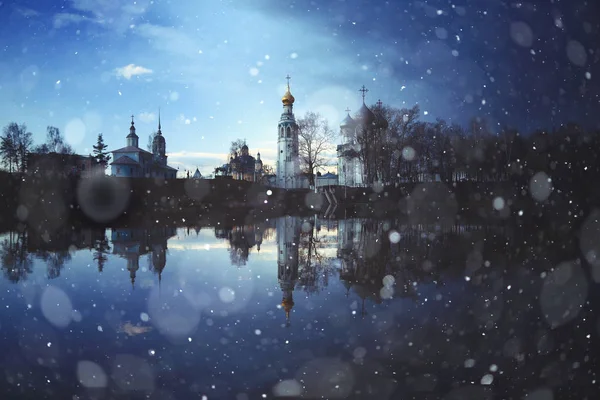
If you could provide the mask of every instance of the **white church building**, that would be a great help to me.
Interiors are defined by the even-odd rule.
[[[122,148],[112,151],[114,161],[111,164],[111,175],[117,177],[140,178],[155,178],[176,179],[177,170],[167,165],[166,142],[161,130],[160,115],[158,122],[158,130],[153,140],[151,153],[139,147],[139,138],[136,133],[133,114],[129,133],[126,138],[126,146]]]
[[[347,115],[340,124],[340,135],[343,142],[337,146],[337,152],[338,162],[337,166],[338,172],[338,184],[342,186],[355,187],[362,187],[367,185],[364,168],[364,164],[361,158],[361,147],[357,139],[358,135],[361,135],[368,131],[367,127],[379,129],[388,129],[388,123],[383,116],[375,113],[366,106],[365,101],[365,97],[368,90],[364,86],[358,91],[362,92],[362,105],[353,119],[350,115],[350,109],[345,110]],[[379,100],[377,104],[380,109],[383,104]]]

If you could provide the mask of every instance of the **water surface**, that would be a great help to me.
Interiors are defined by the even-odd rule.
[[[286,217],[254,224],[205,228],[99,229],[12,232],[0,237],[0,254],[4,278],[0,280],[1,302],[0,349],[4,378],[0,389],[10,398],[62,398],[85,399],[140,398],[165,399],[234,399],[275,398],[283,395],[306,398],[425,399],[445,398],[454,399],[521,398],[529,393],[533,399],[574,398],[597,390],[597,317],[594,312],[598,286],[584,261],[563,252],[551,258],[536,256],[509,225],[398,225],[394,221],[344,220]]]

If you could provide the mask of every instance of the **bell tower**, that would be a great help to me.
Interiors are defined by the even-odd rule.
[[[299,187],[300,181],[299,155],[298,128],[293,111],[293,106],[295,99],[290,90],[290,75],[287,76],[287,88],[286,92],[282,98],[283,107],[283,111],[278,124],[278,147],[277,170],[277,186],[281,188],[290,189]]]

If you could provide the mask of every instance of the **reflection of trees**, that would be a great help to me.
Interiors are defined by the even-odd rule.
[[[47,277],[50,279],[54,279],[59,277],[61,271],[65,264],[70,261],[72,257],[68,249],[66,250],[62,250],[51,252],[43,250],[40,250],[34,253],[36,257],[42,260],[46,263],[47,269]]]
[[[230,250],[230,256],[231,264],[240,267],[247,264],[250,248],[254,246],[254,226],[236,226],[238,227],[233,227],[229,234]]]
[[[5,277],[12,282],[18,282],[27,279],[28,275],[32,272],[32,268],[33,264],[32,259],[26,248],[26,234],[11,232],[0,243],[0,262]]]
[[[104,233],[102,236],[95,240],[93,258],[97,265],[98,272],[102,272],[105,264],[107,262],[108,258],[107,254],[109,253],[111,249],[107,236]]]
[[[231,264],[240,267],[246,265],[251,249],[256,246],[258,252],[265,236],[265,230],[267,234],[273,236],[273,232],[268,230],[264,224],[257,224],[253,225],[234,226],[230,228],[223,228],[215,229],[215,237],[221,239],[225,239],[230,243],[229,252]]]
[[[340,278],[350,294],[351,289],[363,300],[363,315],[365,299],[378,303],[384,298],[392,296],[417,297],[417,283],[443,283],[448,276],[470,275],[480,269],[484,269],[484,260],[498,259],[496,253],[510,242],[506,230],[501,227],[491,227],[460,225],[424,225],[418,226],[400,225],[398,221],[340,220],[338,258],[341,263]],[[395,283],[392,290],[385,288],[383,280],[387,276],[392,276]],[[390,232],[395,232],[394,243],[389,240]],[[392,227],[389,231],[383,229],[386,225]],[[495,239],[486,241],[487,236]]]
[[[392,256],[389,245],[383,245],[383,225],[375,221],[367,221],[349,220],[341,222],[341,229],[339,233],[340,247],[337,254],[342,264],[340,277],[348,291],[352,290],[362,299],[361,314],[365,316],[365,300],[369,299],[377,303],[381,303],[380,291],[383,279],[389,267]]]
[[[5,271],[5,274],[9,280],[15,282],[26,279],[31,272],[33,263],[31,255],[45,262],[47,267],[47,278],[52,279],[59,277],[62,269],[65,263],[71,260],[71,255],[68,249],[64,249],[55,251],[50,251],[39,248],[32,252],[28,251],[28,235],[24,233],[10,233],[8,239],[3,240],[2,249],[2,265]]]
[[[314,293],[318,292],[328,285],[329,278],[332,272],[331,263],[331,258],[323,255],[323,249],[327,246],[327,242],[324,238],[320,236],[320,232],[312,221],[304,222],[298,246],[299,260],[299,269],[298,284],[308,293]]]

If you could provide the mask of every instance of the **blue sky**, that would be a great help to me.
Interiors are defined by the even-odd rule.
[[[336,129],[346,107],[356,110],[361,102],[358,90],[363,83],[370,89],[367,102],[381,101],[399,107],[420,103],[424,119],[443,118],[461,123],[475,115],[486,116],[494,126],[511,118],[514,126],[524,121],[546,123],[587,115],[598,100],[598,88],[590,39],[599,32],[597,21],[587,22],[580,6],[570,17],[558,8],[510,7],[497,0],[451,2],[334,0],[307,2],[260,0],[201,1],[97,0],[29,1],[0,1],[0,95],[4,102],[0,110],[0,126],[12,121],[26,124],[37,142],[43,141],[46,125],[58,126],[77,152],[88,153],[100,131],[111,150],[124,146],[131,114],[135,115],[141,148],[156,125],[159,106],[170,164],[183,170],[199,167],[204,175],[225,161],[230,141],[246,137],[252,153],[259,151],[267,163],[272,163],[276,152],[276,131],[287,74],[291,75],[297,118],[308,110],[321,112]],[[554,83],[548,81],[549,70],[560,76]]]

